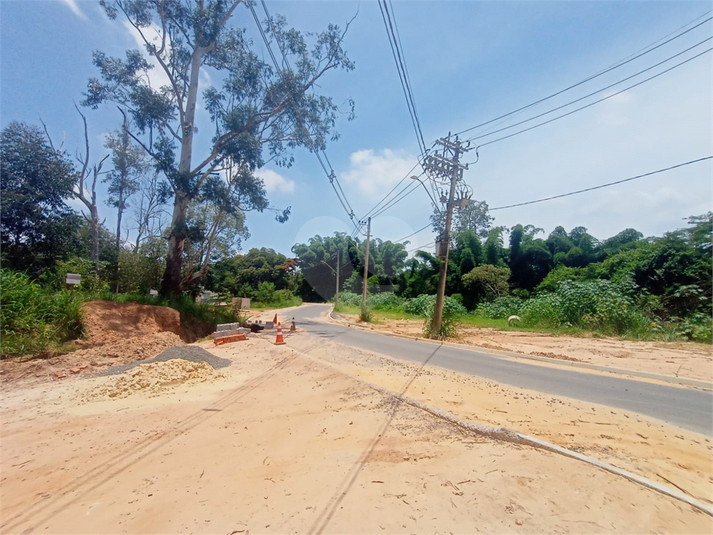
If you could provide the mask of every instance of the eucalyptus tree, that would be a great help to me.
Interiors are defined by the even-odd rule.
[[[105,147],[111,150],[112,156],[113,169],[108,172],[106,177],[103,181],[108,183],[107,189],[109,196],[106,202],[110,206],[117,209],[116,248],[119,252],[121,245],[121,235],[122,221],[125,210],[129,207],[128,201],[130,197],[139,191],[140,186],[143,175],[150,171],[146,158],[145,152],[130,138],[128,121],[125,120],[121,129],[107,136],[105,143]]]
[[[200,194],[208,178],[223,168],[227,158],[253,171],[264,164],[263,149],[280,165],[291,165],[290,150],[303,145],[315,152],[324,148],[328,139],[337,137],[333,130],[338,110],[332,99],[317,92],[317,82],[329,71],[337,69],[352,70],[353,65],[343,48],[345,32],[332,23],[321,34],[307,34],[288,28],[283,18],[270,19],[268,35],[275,38],[286,58],[283,65],[295,65],[294,69],[273,68],[260,59],[244,29],[231,24],[241,3],[252,9],[252,4],[238,0],[101,0],[109,19],[121,18],[141,39],[145,50],[128,50],[124,59],[112,57],[97,51],[92,58],[101,75],[89,81],[84,104],[95,108],[106,102],[115,102],[131,116],[138,129],[134,137],[154,160],[157,168],[164,173],[172,189],[174,205],[169,235],[167,262],[161,290],[164,295],[178,296],[183,288],[182,262],[187,231],[188,208]],[[199,80],[202,69],[221,83],[222,88],[210,87],[203,92],[203,106],[212,120],[213,130],[203,144],[209,148],[199,156],[193,146],[197,136],[196,113],[199,102]],[[167,83],[159,87],[151,86],[151,71],[155,66]]]

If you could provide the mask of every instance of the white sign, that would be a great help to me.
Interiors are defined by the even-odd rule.
[[[66,284],[73,285],[78,285],[80,284],[81,276],[80,274],[67,273],[66,276]]]
[[[153,289],[152,288],[149,292],[150,295],[153,296],[158,296],[158,291]]]

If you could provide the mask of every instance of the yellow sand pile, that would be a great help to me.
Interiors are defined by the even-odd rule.
[[[175,386],[200,383],[212,381],[223,376],[205,362],[194,362],[182,359],[173,359],[168,361],[143,364],[130,369],[121,375],[106,378],[106,382],[91,389],[83,396],[84,401],[100,400],[106,398],[124,398],[136,393],[141,393],[150,397],[157,396]]]

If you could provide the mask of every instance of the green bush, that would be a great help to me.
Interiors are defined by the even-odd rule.
[[[44,289],[25,274],[3,269],[0,272],[0,284],[2,295],[2,302],[0,306],[0,329],[2,336],[2,345],[0,351],[3,356],[42,355],[55,351],[61,343],[78,338],[83,334],[81,306],[82,302],[81,294],[68,291],[51,292]]]
[[[473,313],[473,316],[491,319],[506,319],[513,315],[519,315],[525,301],[517,297],[508,296],[498,298],[489,303],[482,303],[478,305]]]
[[[417,297],[407,300],[403,307],[405,312],[411,314],[426,317],[431,314],[435,306],[436,299],[436,295],[429,295],[423,294]],[[444,316],[449,315],[455,317],[467,314],[467,309],[455,299],[446,295],[444,302]]]
[[[99,273],[95,273],[95,264],[89,260],[78,258],[73,258],[66,261],[59,261],[53,271],[47,271],[40,277],[43,287],[48,290],[62,290],[67,289],[66,278],[67,273],[73,273],[81,275],[81,283],[73,289],[76,291],[85,292],[99,292],[111,289],[107,281],[111,279],[111,268],[108,262],[99,262]]]
[[[254,300],[263,303],[269,303],[273,302],[274,298],[275,291],[275,287],[274,283],[268,282],[261,282],[253,293]]]
[[[361,306],[362,295],[351,292],[339,292],[339,300],[340,304],[347,306]]]
[[[570,327],[578,327],[601,332],[605,334],[625,335],[640,338],[651,336],[654,332],[655,325],[645,312],[639,308],[631,295],[635,291],[629,282],[613,283],[607,280],[587,281],[575,281],[565,280],[557,284],[555,292],[541,294],[526,301],[518,314],[522,318],[524,326],[536,326],[549,328]]]
[[[396,295],[392,292],[386,292],[368,296],[367,300],[367,304],[375,310],[401,310],[404,303],[404,299]]]

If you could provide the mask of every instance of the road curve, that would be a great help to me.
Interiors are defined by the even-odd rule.
[[[441,346],[359,330],[315,320],[329,309],[331,305],[314,305],[295,309],[291,312],[300,328],[312,334],[334,342],[384,354],[394,358],[432,365],[485,378],[514,386],[628,410],[659,419],[689,430],[713,436],[713,396],[712,392],[670,386],[577,371],[536,365],[488,353],[482,350]]]

